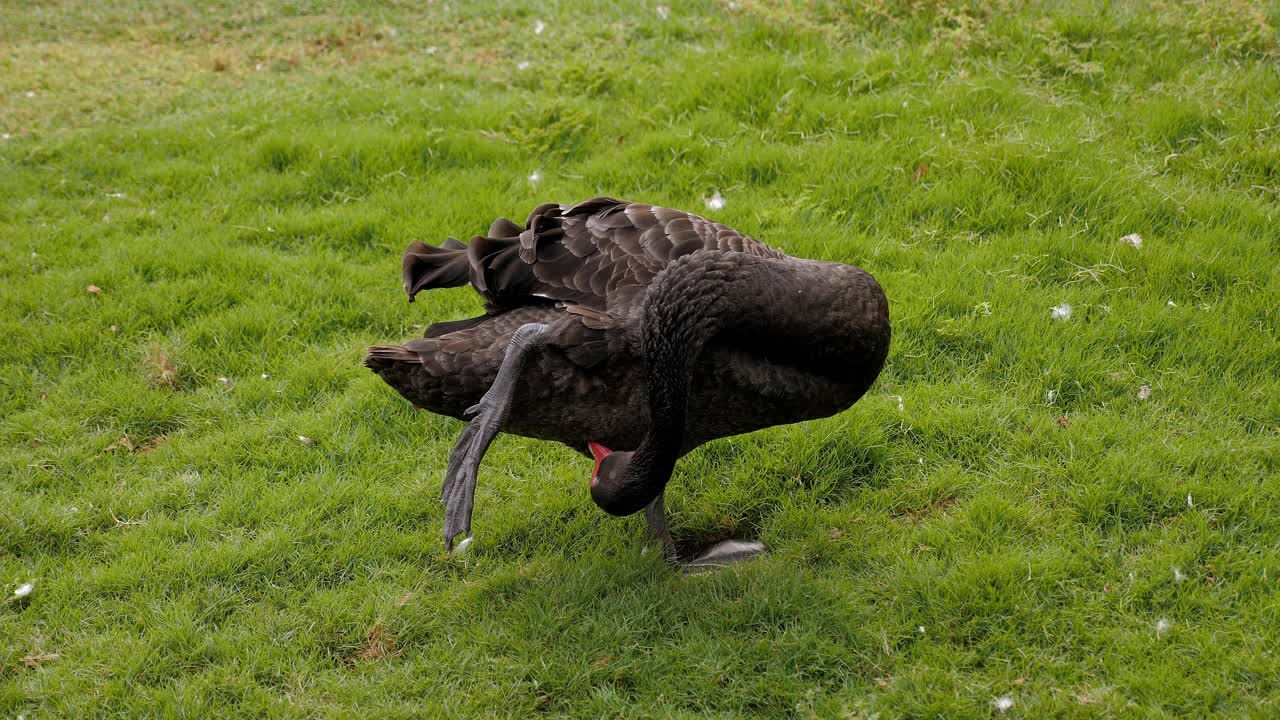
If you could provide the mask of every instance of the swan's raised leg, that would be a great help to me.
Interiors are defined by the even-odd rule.
[[[687,562],[681,562],[673,539],[667,526],[664,502],[664,494],[660,494],[645,508],[645,516],[650,534],[661,543],[666,561],[688,573],[697,573],[716,569],[737,562],[741,562],[767,551],[766,546],[757,541],[731,539],[718,543]]]
[[[532,323],[521,326],[513,333],[495,381],[479,402],[463,414],[470,419],[451,451],[442,487],[442,500],[446,505],[444,528],[444,541],[447,550],[454,550],[453,540],[460,534],[467,534],[459,548],[463,547],[471,538],[470,527],[479,465],[485,453],[509,415],[518,380],[531,351],[547,343],[546,324]]]

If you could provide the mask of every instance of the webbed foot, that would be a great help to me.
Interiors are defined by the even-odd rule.
[[[748,560],[767,551],[767,547],[759,541],[732,539],[717,543],[692,559],[678,565],[684,573],[697,573],[706,572]]]
[[[646,507],[645,515],[650,535],[661,543],[666,561],[674,567],[686,573],[699,573],[714,570],[731,564],[745,561],[767,551],[767,547],[758,541],[732,539],[719,542],[690,560],[681,561],[674,541],[667,527],[664,499],[664,495],[660,494]]]
[[[483,418],[477,418],[470,421],[464,428],[451,452],[442,488],[441,500],[445,503],[444,540],[446,550],[453,552],[455,538],[461,534],[467,535],[462,544],[468,544],[471,538],[471,520],[474,503],[474,495],[479,465],[496,432],[484,433],[485,424]]]
[[[519,376],[531,351],[545,343],[546,325],[531,323],[522,326],[513,333],[501,366],[493,384],[477,403],[466,410],[463,415],[468,421],[451,452],[442,487],[441,499],[446,505],[444,528],[444,541],[447,551],[454,552],[454,538],[465,533],[466,537],[457,547],[458,552],[463,550],[472,542],[471,521],[474,504],[474,496],[479,467],[485,453],[509,415]]]

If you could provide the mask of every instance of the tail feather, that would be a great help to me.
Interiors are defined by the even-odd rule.
[[[377,345],[368,347],[368,352],[364,360],[364,365],[375,372],[387,369],[398,363],[422,363],[421,355],[400,345]]]

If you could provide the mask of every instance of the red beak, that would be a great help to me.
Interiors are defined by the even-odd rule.
[[[600,443],[593,441],[588,441],[589,448],[595,460],[595,464],[592,476],[592,484],[595,484],[601,461],[607,456],[613,452]]]

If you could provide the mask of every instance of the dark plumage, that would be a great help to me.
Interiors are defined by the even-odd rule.
[[[422,290],[471,284],[486,301],[486,314],[467,320],[430,325],[425,337],[397,346],[372,346],[364,363],[417,407],[469,421],[451,456],[442,494],[447,503],[445,543],[469,529],[475,476],[481,458],[497,430],[560,442],[586,454],[589,442],[629,450],[600,458],[590,491],[598,506],[613,514],[628,514],[649,506],[649,523],[674,558],[662,513],[662,492],[678,457],[711,439],[837,413],[857,401],[877,377],[888,352],[890,333],[886,295],[869,273],[850,265],[793,258],[723,225],[689,213],[608,198],[597,198],[575,205],[544,204],[534,210],[523,228],[502,218],[466,245],[451,238],[437,248],[415,241],[403,257],[404,285],[411,300]]]

